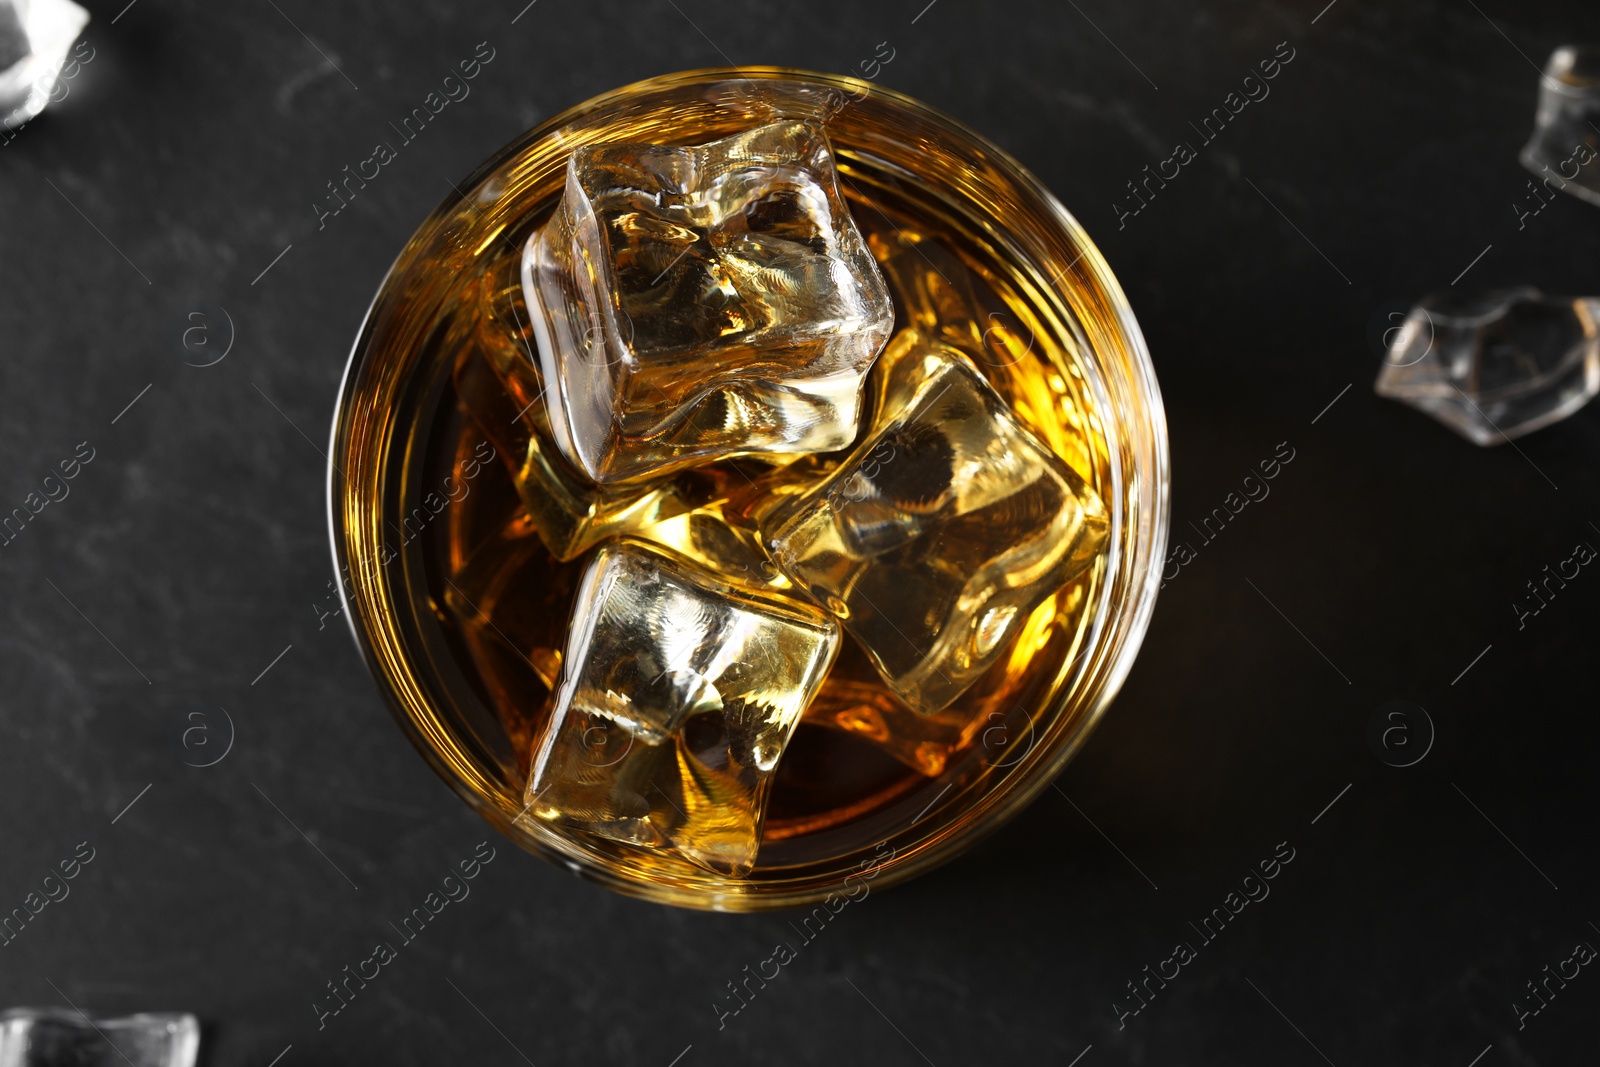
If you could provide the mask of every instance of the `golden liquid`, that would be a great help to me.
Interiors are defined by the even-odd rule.
[[[988,756],[1009,732],[1028,733],[1012,714],[1076,647],[1099,568],[1091,567],[1035,610],[996,665],[951,707],[932,716],[918,716],[899,703],[856,645],[849,644],[808,709],[776,770],[758,867],[774,855],[803,863],[812,848],[833,846],[808,840],[890,807],[897,798],[919,793],[962,756]],[[449,625],[470,659],[469,669],[506,730],[520,771],[526,775],[533,742],[544,726],[574,590],[588,556],[561,563],[529,532],[524,511],[514,505],[513,473],[523,453],[501,448],[511,463],[484,468],[473,479],[479,490],[455,505],[434,549],[450,582],[432,592],[451,608]],[[862,175],[845,178],[851,210],[889,279],[897,313],[896,329],[917,328],[963,350],[987,376],[1022,422],[1091,486],[1097,485],[1096,448],[1065,352],[1027,328],[1029,309],[1006,284],[997,264],[982,264],[960,238],[887,198],[867,199]],[[485,537],[513,546],[507,566],[518,569],[517,588],[547,593],[505,608],[495,597],[451,595],[478,586],[464,571]],[[436,438],[460,481],[485,437],[453,390],[441,397],[440,423],[460,427]],[[697,549],[682,517],[641,525],[644,535],[749,582],[749,567]],[[702,465],[701,474],[726,489],[699,509],[714,517],[748,480],[748,474],[723,463]],[[522,395],[508,395],[494,417],[523,408]],[[508,274],[506,261],[483,264],[492,279]],[[670,856],[639,859],[677,869]],[[468,301],[463,315],[493,313]],[[501,300],[516,294],[496,286]]]
[[[479,172],[460,201],[440,209],[401,255],[358,343],[335,437],[333,491],[336,545],[354,580],[354,626],[406,729],[439,772],[505,833],[617,889],[689,906],[742,910],[811,901],[864,869],[884,884],[949,856],[955,843],[1013,814],[1062,766],[1119,684],[1148,612],[1165,514],[1165,431],[1136,333],[1103,262],[1019,174],[912,101],[875,91],[833,109],[845,80],[757,70],[746,80],[722,71],[675,75],[587,104]],[[530,761],[547,710],[575,590],[589,551],[559,562],[533,533],[503,454],[479,464],[486,435],[464,410],[454,377],[466,318],[484,314],[477,294],[484,277],[510,277],[528,235],[551,215],[574,138],[694,145],[790,112],[815,121],[825,107],[843,194],[891,288],[898,331],[909,327],[965,353],[1028,429],[1099,495],[1112,518],[1111,536],[1093,564],[1034,610],[991,668],[950,707],[928,718],[911,714],[892,695],[862,650],[849,638],[778,763],[754,869],[744,878],[722,877],[659,851],[557,834],[521,819]],[[750,506],[737,490],[769,468],[742,459],[701,471],[688,503],[714,516]],[[696,535],[681,509],[641,535],[692,556]],[[418,529],[409,519],[426,493],[451,478],[471,489]],[[528,580],[496,583],[471,570],[488,545]],[[507,420],[525,405],[508,398]]]

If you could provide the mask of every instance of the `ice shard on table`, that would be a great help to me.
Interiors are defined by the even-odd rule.
[[[1550,55],[1543,73],[1533,132],[1519,157],[1526,168],[1543,179],[1547,186],[1600,205],[1600,45],[1562,45]]]
[[[0,1067],[158,1067],[194,1067],[197,1056],[201,1029],[195,1016],[185,1013],[145,1013],[116,1017],[91,1017],[69,1010],[20,1008],[0,1014]]]
[[[833,610],[899,699],[918,713],[932,715],[949,706],[993,664],[1036,608],[1094,561],[1108,533],[1105,506],[1083,479],[1021,426],[1003,400],[960,352],[907,329],[891,343],[876,374],[877,423],[834,473],[763,517],[763,535],[770,555],[796,586]]]
[[[549,222],[529,239],[523,254],[522,279],[540,357],[552,434],[563,453],[594,482],[628,482],[740,453],[808,453],[846,448],[857,434],[864,377],[892,330],[894,313],[886,285],[840,194],[831,147],[821,126],[781,120],[695,147],[605,143],[577,148],[569,163],[563,199]]]
[[[1416,304],[1394,336],[1374,386],[1376,393],[1418,408],[1480,446],[1496,445],[1567,417],[1600,391],[1600,299],[1549,297],[1530,287],[1471,296],[1437,293]]]
[[[70,0],[0,0],[0,129],[16,129],[38,115],[55,96],[59,77],[71,47],[89,18],[88,12]]]
[[[538,819],[626,843],[669,851],[714,872],[741,878],[753,869],[774,768],[839,648],[840,628],[830,616],[809,604],[735,584],[679,557],[639,543],[624,540],[598,548],[579,585],[554,705],[536,752],[525,799],[530,813]]]

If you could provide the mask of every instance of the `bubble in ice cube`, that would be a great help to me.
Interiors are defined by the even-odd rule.
[[[464,315],[454,383],[460,401],[511,472],[521,500],[541,540],[559,561],[574,559],[604,539],[686,511],[700,501],[694,476],[615,486],[597,486],[570,467],[552,438],[540,376],[533,361],[520,283],[495,285],[491,274],[485,277],[481,303],[472,314]]]
[[[804,453],[846,448],[857,434],[863,379],[893,327],[889,291],[837,188],[832,150],[820,126],[784,120],[693,147],[609,143],[580,148],[571,156],[563,199],[550,221],[530,238],[523,254],[523,284],[537,340],[555,442],[596,483],[628,481],[740,453]]]
[[[1546,185],[1600,205],[1600,122],[1600,45],[1563,45],[1552,53],[1544,69],[1533,132],[1519,157],[1526,168],[1544,179]]]
[[[838,651],[840,636],[835,620],[809,604],[737,585],[690,562],[641,543],[624,541],[600,547],[580,582],[554,705],[534,759],[525,801],[533,817],[630,844],[669,851],[717,873],[741,878],[753,868],[774,767]]]
[[[1548,297],[1530,287],[1471,296],[1437,293],[1417,304],[1394,334],[1374,387],[1377,393],[1418,408],[1480,446],[1496,445],[1562,419],[1581,408],[1600,388],[1600,299]]]
[[[995,391],[960,352],[906,330],[891,343],[876,374],[877,425],[846,461],[828,477],[763,517],[763,531],[770,555],[798,587],[828,606],[869,656],[894,693],[912,709],[928,716],[948,707],[994,663],[1036,609],[1096,559],[1107,533],[1108,519],[1099,497],[1073,470],[1022,427]]]
[[[69,50],[89,18],[86,10],[70,0],[0,0],[0,128],[16,129],[38,115],[50,100]]]
[[[191,1067],[196,1061],[199,1042],[199,1025],[195,1016],[185,1013],[144,1013],[121,1017],[93,1018],[74,1011],[22,1008],[0,1014],[0,1067],[153,1067]]]

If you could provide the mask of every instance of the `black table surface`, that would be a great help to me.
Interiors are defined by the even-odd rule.
[[[1526,219],[1529,175],[1518,165],[1544,59],[1557,44],[1597,34],[1593,3],[1269,3],[767,3],[723,1],[428,3],[97,3],[66,98],[0,148],[3,509],[21,505],[63,461],[80,461],[68,490],[0,547],[5,594],[0,913],[56,895],[0,946],[0,1003],[117,1012],[177,1008],[202,1018],[209,1064],[420,1063],[894,1063],[1529,1065],[1593,1062],[1600,979],[1574,961],[1599,940],[1593,656],[1599,578],[1582,571],[1536,616],[1516,616],[1525,585],[1599,537],[1600,408],[1498,449],[1481,449],[1371,390],[1388,316],[1429,291],[1532,284],[1557,293],[1600,293],[1600,210],[1565,195]],[[1144,647],[1113,710],[1054,789],[1004,829],[946,868],[852,904],[734,1016],[727,988],[795,936],[788,917],[696,914],[625,899],[576,879],[501,840],[434,776],[394,725],[342,622],[321,617],[330,587],[323,449],[345,356],[372,294],[407,236],[462,175],[529,126],[598,92],[673,69],[746,63],[845,71],[892,52],[876,77],[978,128],[1039,175],[1082,221],[1117,273],[1146,332],[1167,405],[1173,455],[1173,535],[1196,551],[1162,591]],[[492,51],[471,87],[337,216],[319,221],[314,205],[462,60]],[[486,840],[494,858],[446,910],[335,1015],[327,990]],[[1193,127],[1275,53],[1294,57],[1223,132],[1203,147]],[[1295,458],[1218,537],[1193,527],[1280,449]],[[1199,152],[1136,216],[1126,186],[1183,140]],[[1241,909],[1221,931],[1201,924],[1217,907]],[[1271,882],[1245,880],[1277,855]]]

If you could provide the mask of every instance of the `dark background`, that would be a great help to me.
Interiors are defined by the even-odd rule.
[[[1516,164],[1549,50],[1597,31],[1593,3],[1338,3],[1281,3],[752,3],[344,3],[94,3],[93,54],[61,103],[1,148],[0,511],[16,506],[84,440],[96,458],[0,555],[4,583],[1,912],[17,906],[84,840],[96,858],[0,955],[0,1004],[197,1012],[211,1064],[323,1063],[770,1064],[1564,1064],[1594,1061],[1600,975],[1587,968],[1520,1029],[1512,1001],[1599,929],[1593,663],[1600,576],[1586,571],[1520,631],[1511,602],[1582,540],[1599,546],[1600,407],[1517,443],[1485,451],[1371,391],[1387,314],[1468,271],[1462,290],[1531,282],[1554,292],[1600,294],[1600,210],[1564,195],[1517,228],[1529,176]],[[318,620],[329,592],[323,451],[340,373],[367,304],[405,238],[462,175],[533,123],[599,92],[661,72],[734,62],[853,71],[887,40],[895,53],[878,80],[948,111],[1014,153],[1075,212],[1117,272],[1148,337],[1169,411],[1176,537],[1199,553],[1166,588],[1124,693],[1058,787],[985,844],[935,874],[855,903],[720,1032],[712,1004],[791,933],[787,916],[730,917],[676,911],[611,895],[494,839],[496,859],[352,1004],[319,1031],[312,1003],[491,833],[426,767],[390,719],[341,619]],[[482,41],[496,52],[479,77],[350,207],[318,229],[312,204]],[[1296,58],[1214,143],[1119,231],[1118,197],[1285,41]],[[1394,698],[1426,707],[1436,736],[1421,762],[1396,769],[1368,739],[1375,711]],[[1212,544],[1189,530],[1283,441],[1296,458]],[[1296,857],[1212,945],[1190,930],[1283,841]],[[1125,986],[1187,939],[1201,952],[1138,1016]]]

